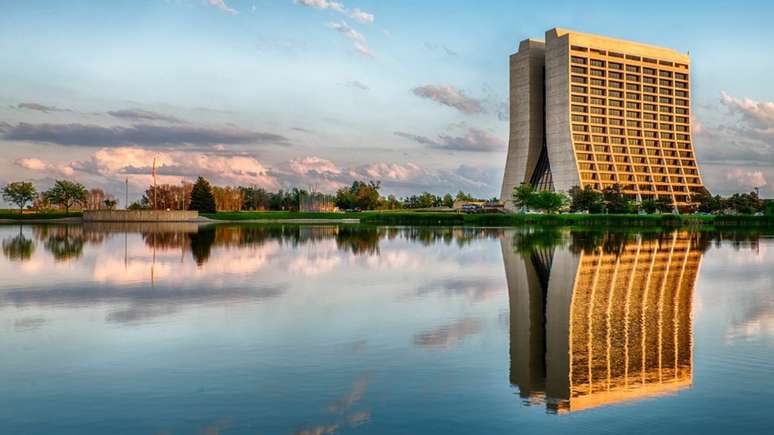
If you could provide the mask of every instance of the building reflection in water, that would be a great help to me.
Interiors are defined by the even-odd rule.
[[[544,243],[534,243],[519,234],[501,241],[509,292],[510,320],[510,380],[527,404],[544,405],[552,413],[571,412],[609,404],[670,393],[690,386],[692,381],[692,295],[702,256],[703,243],[698,235],[686,231],[652,237],[637,234],[625,236],[573,233],[569,240],[560,233],[536,238]]]

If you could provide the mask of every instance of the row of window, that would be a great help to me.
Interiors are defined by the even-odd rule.
[[[684,148],[687,151],[679,151],[675,149],[671,149],[654,146],[644,147],[645,152],[640,151],[644,148],[636,147],[631,147],[624,144],[616,145],[611,146],[607,145],[576,143],[575,146],[576,151],[588,152],[593,151],[603,153],[607,153],[639,155],[672,157],[687,158],[685,159],[693,158],[693,153],[690,147]],[[632,161],[636,162],[643,161],[643,157],[632,157]],[[630,161],[628,156],[622,156],[623,161]]]
[[[672,139],[672,128],[661,128],[661,130],[643,130],[632,128],[628,129],[616,127],[609,127],[597,125],[576,124],[572,124],[572,132],[589,132],[597,134],[608,134],[613,135],[638,137]],[[690,140],[688,135],[680,134],[676,134],[676,139],[686,141]],[[680,131],[687,132],[687,129]]]
[[[671,186],[676,190],[684,190],[690,185],[701,185],[699,178],[695,177],[688,178],[679,176],[657,175],[640,175],[622,174],[608,173],[582,172],[580,178],[584,181],[593,180],[616,181],[625,181],[634,183],[638,185],[642,188],[652,185],[661,185],[663,189]]]
[[[587,111],[593,115],[605,115],[607,114],[612,117],[623,117],[625,116],[631,118],[650,120],[654,121],[657,120],[664,122],[675,122],[685,124],[689,124],[689,118],[686,116],[674,116],[667,114],[661,114],[645,113],[637,111],[624,111],[619,109],[591,106]],[[587,97],[573,95],[571,101],[574,103],[587,104],[589,100]],[[614,122],[614,118],[610,118],[611,123]]]
[[[680,98],[686,99],[686,107],[687,105],[688,91],[674,90],[667,88],[658,88],[643,86],[641,90],[639,85],[628,84],[626,91],[622,90],[608,89],[604,88],[588,87],[576,84],[572,84],[571,89],[575,94],[588,94],[600,96],[607,96],[615,98],[623,98],[648,101],[653,102],[659,101],[659,98],[670,98],[673,96]],[[666,103],[672,104],[671,98],[668,100],[660,100]],[[583,97],[583,95],[575,95],[573,96]]]
[[[633,112],[627,112],[627,116],[639,119],[640,115],[633,111],[644,111],[665,113],[669,114],[672,113],[680,115],[688,115],[689,113],[687,106],[677,107],[669,105],[660,105],[648,103],[640,103],[631,101],[627,101],[609,98],[610,99],[592,97],[588,99],[591,105],[606,106],[613,108],[626,109],[631,109]],[[572,105],[573,111],[585,113],[589,111],[588,106]]]
[[[571,76],[571,80],[575,83],[579,83],[584,84],[589,83],[594,86],[599,86],[603,87],[607,85],[612,88],[623,89],[625,85],[625,82],[621,80],[617,80],[600,78],[573,73]],[[646,81],[642,88],[655,89],[655,85],[671,88],[678,88],[684,90],[688,90],[688,82],[675,81],[663,79],[659,79],[658,82],[654,81],[650,82]],[[639,90],[641,84],[626,82],[626,87],[629,89]],[[655,90],[649,92],[655,93]]]
[[[675,71],[665,68],[659,68],[622,62],[611,60],[605,60],[592,57],[591,58],[574,54],[570,58],[573,64],[588,65],[593,67],[606,68],[613,70],[632,72],[664,77],[675,77],[683,80],[687,80],[688,76],[686,72]],[[644,58],[640,58],[637,56],[626,55],[627,59],[639,62],[654,63],[660,63],[664,66],[687,70],[688,66],[684,64],[674,63],[667,61],[661,61],[659,62],[654,59]]]
[[[631,129],[627,129],[625,134],[622,129],[614,129],[620,131],[613,133],[612,130],[609,134],[626,135],[636,138],[657,138],[671,140],[673,139],[686,142],[690,141],[690,136],[683,134],[676,134],[668,132],[656,132]],[[582,132],[580,133],[573,133],[573,140],[577,142],[589,142],[608,143],[608,137],[604,136],[583,134],[581,133],[587,133],[587,126],[575,124],[573,124],[573,132]],[[591,133],[606,134],[608,132],[599,131],[595,131]],[[626,143],[626,138],[615,138],[622,140],[618,143]],[[612,141],[612,136],[609,143],[616,143]],[[597,129],[605,127],[592,127]]]
[[[601,116],[590,116],[573,113],[570,119],[574,122],[609,125],[614,126],[621,126],[659,130],[673,130],[681,132],[689,132],[689,124],[658,123],[654,121],[626,120],[622,118],[608,118]]]

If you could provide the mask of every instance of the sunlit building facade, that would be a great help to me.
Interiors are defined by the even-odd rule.
[[[508,239],[503,239],[503,254],[509,291],[510,317],[510,380],[527,404],[545,405],[549,412],[572,412],[615,403],[667,394],[689,387],[692,382],[692,296],[702,256],[698,234],[676,233],[669,236],[647,240],[640,237],[625,241],[607,240],[598,244],[570,243],[518,253]]]
[[[529,40],[521,41],[518,52],[510,57],[510,136],[501,199],[511,206],[513,188],[527,182],[540,190],[567,191],[574,186],[589,186],[598,190],[617,184],[634,200],[669,198],[677,207],[690,204],[692,194],[703,187],[691,137],[690,59],[688,55],[669,49],[555,28],[546,32],[545,41]]]

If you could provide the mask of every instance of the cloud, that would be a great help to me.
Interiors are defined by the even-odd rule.
[[[739,187],[743,188],[752,189],[757,187],[760,188],[766,186],[767,182],[763,173],[758,170],[747,170],[739,168],[735,168],[727,172],[726,179]]]
[[[751,127],[756,128],[769,129],[774,127],[774,102],[761,102],[746,98],[737,98],[730,95],[725,92],[721,92],[721,103],[728,108],[731,113],[741,115],[743,121]]]
[[[178,118],[168,115],[160,114],[156,112],[139,109],[121,109],[123,110],[110,111],[106,112],[110,115],[117,118],[130,120],[135,122],[152,121],[161,121],[176,124],[185,123]]]
[[[128,176],[134,185],[147,186],[151,179],[152,161],[156,160],[159,183],[179,184],[182,180],[192,180],[199,176],[203,176],[217,184],[234,185],[256,185],[263,188],[275,190],[280,187],[278,180],[270,174],[268,169],[264,164],[253,157],[245,155],[222,156],[211,153],[188,151],[157,151],[133,147],[101,148],[87,160],[71,162],[65,165],[56,165],[33,158],[25,158],[17,160],[17,165],[30,170],[45,173],[57,171],[69,170],[68,176],[81,175],[100,177],[106,181],[121,179]]]
[[[59,112],[70,112],[70,109],[66,109],[60,108],[53,106],[49,106],[37,103],[28,102],[24,102],[18,104],[15,108],[19,109],[23,109],[44,112],[42,113]]]
[[[363,23],[373,23],[375,19],[373,14],[363,11],[358,8],[355,8],[350,11],[341,3],[333,1],[323,0],[294,0],[295,4],[311,8],[332,10],[348,16],[351,18]]]
[[[355,7],[349,14],[350,17],[360,22],[367,23],[373,23],[375,18],[373,14],[363,11]]]
[[[224,12],[234,15],[238,14],[238,11],[230,7],[226,4],[225,0],[207,0],[207,3],[211,6],[215,7]]]
[[[355,80],[351,81],[345,82],[345,86],[356,89],[364,91],[366,91],[371,90],[369,86],[359,81]]]
[[[438,135],[438,141],[427,137],[399,131],[394,133],[401,137],[407,138],[421,144],[426,145],[432,148],[456,151],[483,152],[491,152],[503,150],[504,145],[504,141],[492,133],[476,128],[468,128],[466,132],[460,136],[445,134]]]
[[[458,54],[457,52],[444,45],[427,42],[424,43],[425,48],[431,51],[438,51],[448,56],[453,57],[457,56]]]
[[[358,53],[371,58],[375,57],[368,46],[366,39],[362,34],[351,27],[343,21],[328,23],[329,27],[337,31],[352,42],[355,49]]]
[[[2,139],[8,140],[55,143],[61,145],[95,147],[125,145],[163,146],[189,144],[194,145],[235,144],[270,144],[287,145],[287,140],[284,136],[232,127],[208,128],[188,126],[160,126],[145,124],[137,124],[130,127],[103,127],[95,125],[77,124],[40,124],[21,123],[4,129]]]
[[[65,176],[71,176],[76,172],[69,164],[59,164],[49,163],[37,158],[19,158],[14,163],[21,168],[37,172],[41,172],[50,174],[52,173]]]
[[[425,85],[414,88],[412,91],[416,96],[432,100],[440,104],[454,108],[465,114],[477,114],[485,112],[481,101],[470,97],[466,96],[463,91],[452,86],[448,85]]]
[[[303,175],[320,174],[340,175],[342,172],[334,163],[329,160],[314,156],[310,156],[302,158],[290,160],[289,165],[291,170],[297,174]]]

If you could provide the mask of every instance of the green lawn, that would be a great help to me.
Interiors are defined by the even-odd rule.
[[[74,217],[82,217],[82,212],[72,212],[68,213],[60,212],[45,212],[35,213],[26,212],[23,214],[19,214],[18,210],[11,210],[5,209],[0,211],[0,219],[27,220],[56,219]]]
[[[219,220],[271,220],[294,219],[359,219],[361,223],[384,225],[460,225],[483,226],[549,225],[572,226],[615,226],[638,227],[676,227],[706,225],[721,227],[774,227],[774,216],[726,216],[657,214],[649,215],[627,214],[618,215],[608,214],[562,214],[552,215],[530,214],[468,214],[448,212],[429,212],[398,210],[396,211],[370,211],[355,213],[303,213],[278,211],[264,212],[224,212],[202,215],[209,218]]]

